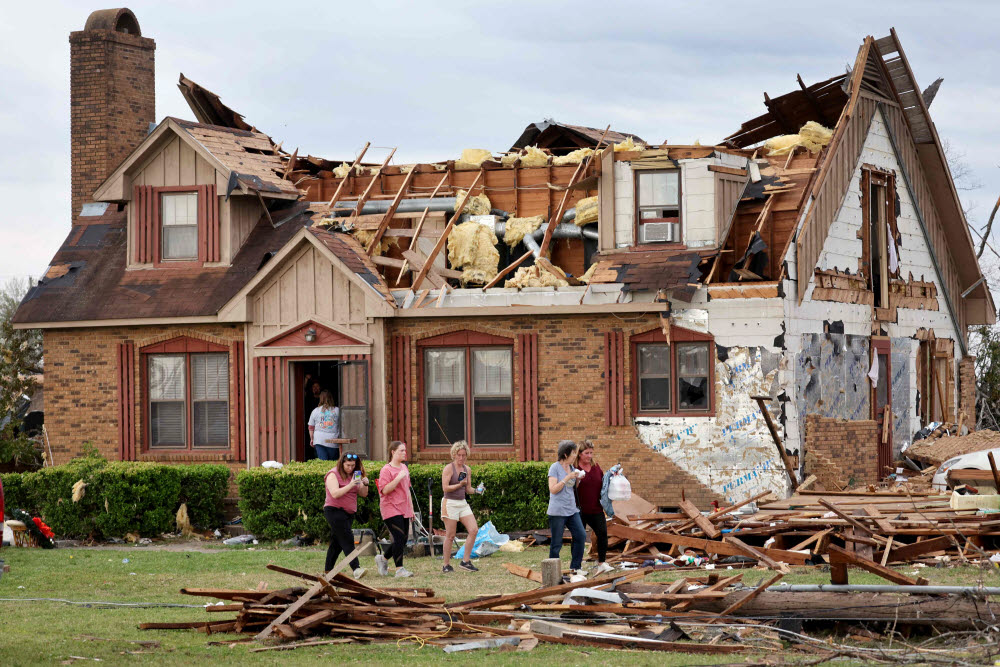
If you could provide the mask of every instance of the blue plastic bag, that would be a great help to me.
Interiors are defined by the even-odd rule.
[[[472,557],[475,558],[487,556],[499,550],[500,546],[509,541],[509,536],[498,532],[490,520],[485,525],[481,526],[477,534],[475,542],[472,548]],[[465,556],[465,548],[468,543],[467,539],[465,544],[458,552],[457,557],[461,560],[468,560]]]

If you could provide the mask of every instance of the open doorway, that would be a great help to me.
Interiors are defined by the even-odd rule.
[[[365,458],[370,458],[369,445],[368,362],[364,360],[311,359],[291,362],[293,383],[292,388],[293,423],[291,448],[292,460],[305,461],[317,458],[315,449],[309,446],[308,419],[314,408],[318,405],[319,393],[325,390],[331,391],[335,403],[341,410],[341,437],[352,438],[357,442],[341,445],[341,449],[358,454]]]

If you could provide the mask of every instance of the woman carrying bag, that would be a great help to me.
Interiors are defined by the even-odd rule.
[[[342,554],[346,556],[354,551],[353,521],[357,508],[357,497],[368,497],[369,483],[358,454],[345,453],[338,460],[336,466],[327,473],[324,480],[326,496],[324,507],[324,515],[331,529],[331,541],[326,555],[325,572],[334,569],[337,558]],[[366,572],[360,565],[359,559],[355,558],[350,562],[355,580],[362,578]]]
[[[585,527],[590,527],[594,532],[599,563],[592,573],[596,575],[614,570],[606,561],[608,544],[606,515],[602,505],[602,497],[604,472],[593,458],[594,446],[591,441],[586,440],[580,452],[577,465],[585,474],[577,485],[577,498],[580,510],[581,521]]]
[[[410,522],[414,515],[410,493],[410,480],[408,468],[404,462],[406,458],[406,444],[400,441],[392,441],[389,446],[389,462],[381,469],[377,485],[380,496],[380,510],[384,523],[388,526],[393,542],[386,548],[386,552],[391,554],[396,568],[394,577],[410,577],[414,575],[403,566],[403,558],[406,546]],[[384,554],[378,554],[375,558],[379,575],[388,576],[388,560]]]
[[[565,528],[569,528],[572,537],[570,566],[573,571],[572,579],[581,580],[585,578],[581,570],[583,553],[586,536],[574,493],[574,486],[585,473],[574,468],[578,452],[578,446],[572,441],[564,440],[559,442],[557,452],[558,460],[550,466],[548,473],[548,484],[550,495],[547,511],[551,535],[549,558],[559,558]]]

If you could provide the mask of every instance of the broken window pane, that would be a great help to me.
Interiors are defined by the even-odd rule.
[[[709,406],[709,376],[710,348],[708,343],[680,343],[675,346],[676,350],[678,381],[677,389],[678,393],[678,410],[707,410]]]
[[[669,411],[671,406],[670,384],[671,369],[670,346],[666,344],[649,344],[638,346],[639,401],[639,410],[660,411]]]

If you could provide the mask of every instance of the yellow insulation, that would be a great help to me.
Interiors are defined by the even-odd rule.
[[[512,247],[521,242],[524,236],[537,230],[545,221],[545,217],[541,215],[523,218],[509,218],[506,222],[505,229],[504,242],[508,245]]]
[[[569,285],[567,281],[557,277],[552,273],[537,266],[533,265],[527,267],[521,266],[515,273],[513,277],[505,281],[505,288],[542,287],[560,287]]]
[[[581,148],[563,156],[558,156],[553,158],[553,165],[561,166],[580,163],[588,156],[594,152],[592,148]]]
[[[506,154],[500,158],[502,166],[512,166],[520,159],[519,166],[526,167],[531,167],[546,166],[550,155],[534,146],[527,146],[523,153],[517,152]]]
[[[491,203],[488,197],[484,194],[480,194],[472,197],[463,212],[472,215],[485,215],[490,214],[491,208]],[[466,190],[457,190],[455,210],[457,211],[468,194]]]
[[[369,230],[356,229],[352,232],[358,241],[365,249],[374,238],[377,230]],[[383,236],[378,245],[373,252],[374,255],[384,255],[387,251],[390,245],[398,245],[398,239],[394,237],[392,238]]]
[[[599,263],[595,262],[586,270],[586,272],[578,278],[579,282],[586,284],[590,284],[589,283]]]
[[[574,221],[577,226],[582,226],[597,222],[599,216],[598,197],[594,196],[579,200],[576,205],[576,209],[577,213]]]
[[[614,152],[640,151],[646,148],[644,144],[634,141],[633,137],[629,136],[625,140],[614,145]]]
[[[800,128],[799,134],[782,135],[768,139],[764,144],[764,148],[770,151],[766,154],[770,156],[786,155],[796,147],[804,147],[812,153],[818,152],[832,141],[833,130],[827,128],[814,121],[809,121]]]
[[[338,178],[344,178],[349,174],[351,166],[345,162],[340,164],[340,166],[334,168],[333,171],[334,176]]]
[[[480,168],[483,162],[492,159],[492,153],[484,149],[464,149],[460,158],[456,160],[454,165],[456,169],[476,169]]]
[[[452,267],[457,268],[461,267],[463,272],[462,284],[473,283],[486,284],[498,274],[499,253],[496,247],[498,241],[492,227],[475,222],[467,222],[454,226],[448,237],[448,258]]]

